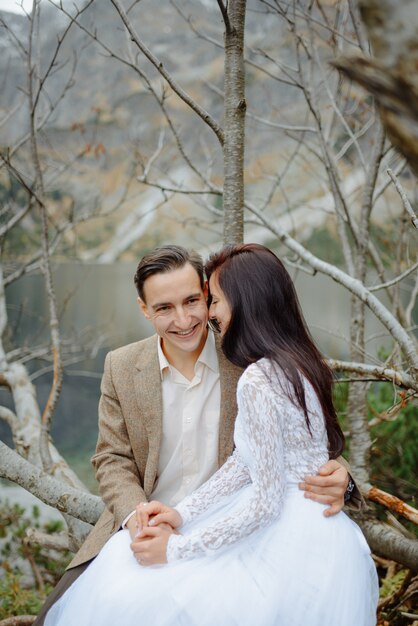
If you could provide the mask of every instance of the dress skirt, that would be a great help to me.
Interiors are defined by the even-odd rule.
[[[367,544],[358,526],[342,512],[330,518],[323,517],[324,506],[306,499],[296,485],[288,485],[283,509],[278,519],[236,543],[191,560],[181,560],[160,566],[144,567],[138,564],[130,549],[130,536],[128,530],[121,530],[110,539],[96,558],[47,614],[44,626],[375,626],[378,589],[376,570]],[[203,515],[181,529],[184,534],[194,529],[203,527],[241,507],[250,494],[248,486],[223,500]]]

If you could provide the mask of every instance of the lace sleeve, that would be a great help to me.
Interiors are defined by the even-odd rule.
[[[223,497],[231,494],[237,491],[244,486],[250,483],[251,480],[248,468],[235,449],[233,454],[229,457],[222,467],[205,483],[198,489],[181,501],[176,507],[182,518],[184,524],[205,512],[211,505],[218,501]]]
[[[251,494],[242,507],[232,515],[220,519],[211,526],[193,531],[186,535],[171,535],[168,543],[167,558],[169,562],[180,559],[188,559],[197,557],[233,543],[266,525],[280,514],[285,486],[284,473],[283,444],[280,423],[289,401],[284,394],[273,394],[266,378],[257,371],[255,376],[248,376],[248,368],[244,375],[245,379],[238,389],[238,416],[243,434],[243,444],[247,450],[250,461],[248,465],[251,481]],[[201,487],[201,499],[205,494],[206,484]]]

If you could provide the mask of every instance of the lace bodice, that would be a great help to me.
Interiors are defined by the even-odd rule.
[[[176,507],[185,523],[201,515],[212,505],[248,485],[249,496],[243,500],[242,507],[205,528],[197,529],[185,535],[171,535],[167,546],[167,561],[197,557],[235,542],[273,521],[280,515],[287,483],[300,482],[308,474],[315,474],[320,466],[328,460],[327,437],[322,410],[316,394],[308,381],[304,378],[304,387],[311,428],[311,435],[307,427],[303,411],[290,400],[284,389],[288,389],[288,382],[268,359],[262,359],[247,368],[238,382],[237,393],[238,413],[234,431],[235,452],[211,478]]]

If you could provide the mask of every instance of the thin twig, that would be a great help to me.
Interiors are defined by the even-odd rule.
[[[231,33],[231,26],[229,18],[227,9],[224,4],[222,0],[217,0],[218,5],[221,12],[225,27],[227,33]]]
[[[417,261],[400,275],[385,283],[380,284],[375,286],[368,287],[369,291],[374,292],[394,285],[400,282],[408,276],[418,268],[418,261]]]
[[[49,230],[46,207],[43,200],[45,193],[37,136],[36,121],[36,106],[39,100],[38,96],[35,92],[35,80],[34,76],[35,70],[33,62],[33,44],[35,20],[39,18],[39,11],[38,0],[33,0],[32,11],[30,22],[27,64],[28,68],[28,92],[30,119],[31,151],[36,175],[36,181],[34,187],[38,192],[42,202],[37,202],[41,214],[42,226],[42,267],[48,299],[50,319],[50,330],[54,362],[54,372],[52,386],[41,419],[42,424],[40,442],[40,452],[44,468],[48,471],[52,471],[53,462],[49,445],[49,435],[52,417],[62,388],[62,365],[59,328],[54,287],[50,262],[49,241]]]
[[[392,170],[392,169],[388,168],[387,171],[388,174],[395,186],[400,196],[405,209],[409,215],[412,223],[416,230],[418,227],[418,219],[416,215],[400,182]]]
[[[135,44],[169,84],[173,90],[200,118],[213,130],[222,146],[224,142],[224,134],[222,129],[218,123],[214,120],[210,114],[187,94],[184,90],[173,78],[169,72],[165,69],[164,65],[145,45],[139,37],[133,27],[121,3],[117,0],[111,0],[111,1],[130,35],[132,40]]]

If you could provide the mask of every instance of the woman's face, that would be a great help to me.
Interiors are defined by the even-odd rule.
[[[224,294],[219,285],[217,272],[215,271],[211,276],[209,281],[210,291],[212,298],[211,304],[209,310],[209,318],[217,321],[221,336],[225,334],[231,319],[231,308]]]

